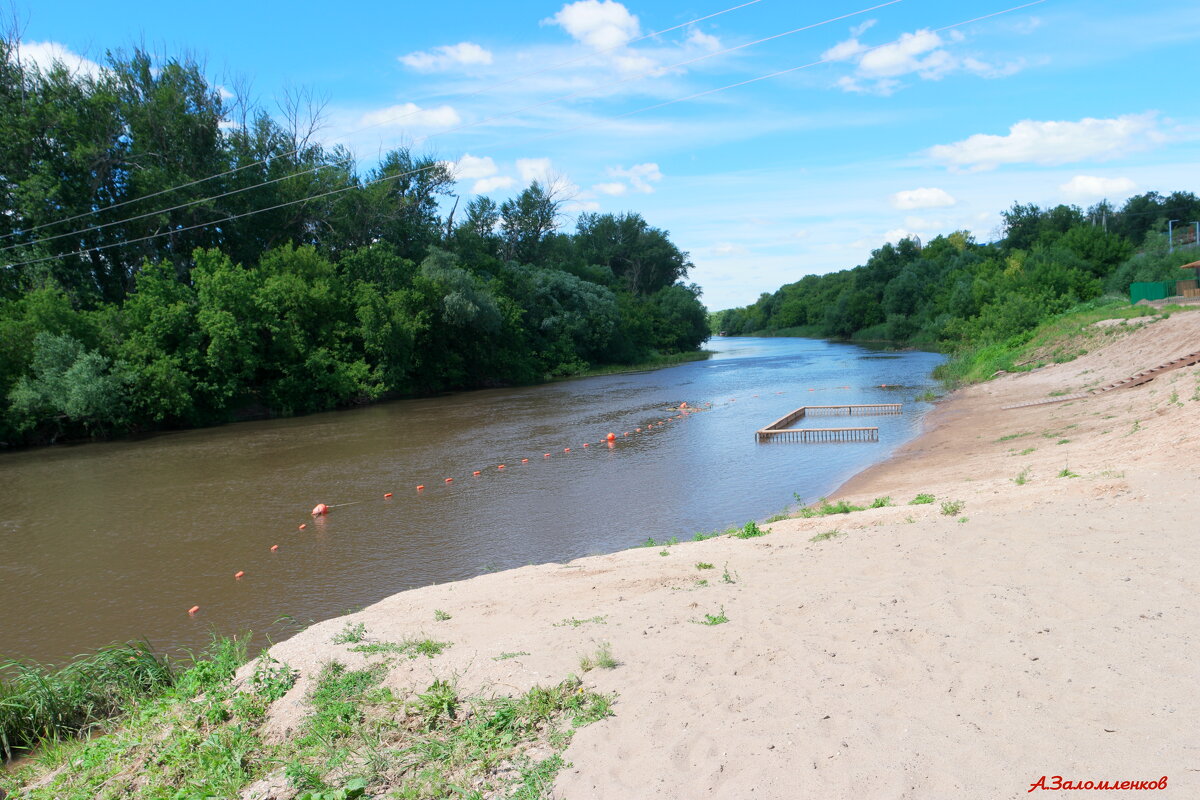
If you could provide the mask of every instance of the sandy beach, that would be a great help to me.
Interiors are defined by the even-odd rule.
[[[400,693],[423,689],[437,678],[454,678],[464,693],[514,693],[580,673],[586,686],[615,694],[614,715],[577,731],[554,789],[563,798],[1016,798],[1038,781],[1169,781],[1158,797],[1200,797],[1200,640],[1200,544],[1195,499],[1200,496],[1200,367],[1178,369],[1142,386],[1065,403],[1002,411],[1002,406],[1091,388],[1200,348],[1200,314],[1178,314],[1152,323],[1116,325],[1077,360],[998,378],[947,396],[929,418],[927,431],[889,460],[855,477],[831,497],[863,505],[886,495],[894,505],[851,513],[776,521],[757,539],[719,538],[518,569],[396,594],[356,614],[323,622],[272,648],[271,655],[300,671],[300,681],[270,712],[271,735],[286,736],[300,724],[314,675],[330,659],[361,666],[367,657],[331,641],[345,626],[363,623],[367,642],[433,636],[453,645],[437,658],[395,661],[385,683]],[[607,643],[620,666],[581,673],[579,659]],[[820,458],[821,446],[795,444],[797,459]],[[1127,791],[1088,791],[1086,797],[1128,797]],[[291,797],[263,787],[247,797]],[[706,615],[723,615],[727,623],[700,625]],[[934,495],[933,503],[909,505],[918,494]]]

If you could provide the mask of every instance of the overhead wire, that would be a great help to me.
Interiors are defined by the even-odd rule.
[[[334,162],[299,171],[248,186],[229,190],[218,194],[192,200],[169,207],[34,240],[0,247],[0,252],[40,245],[52,241],[81,235],[171,212],[250,191],[293,178],[313,174],[342,162]],[[626,84],[678,68],[747,48],[897,4],[904,0],[887,0],[882,3],[821,21],[680,61],[672,64],[655,67],[614,82],[605,83],[604,89]],[[434,132],[429,136],[441,136],[477,127],[566,100],[596,93],[593,87],[578,90],[477,120]]]
[[[737,5],[605,47],[548,66],[518,74],[506,80],[471,91],[446,96],[442,99],[463,99],[478,96],[527,78],[547,73],[648,39],[657,37],[765,1],[761,0],[748,0]],[[240,172],[282,158],[290,157],[302,151],[301,147],[233,168],[225,171],[85,212],[0,235],[0,240],[83,218],[166,194]],[[347,132],[342,135],[354,135],[384,125],[394,123],[421,113],[423,109],[418,108],[404,115],[386,118],[379,121]]]
[[[422,173],[439,166],[432,164],[425,167],[397,174],[382,176],[374,180],[321,193],[259,209],[228,216],[220,220],[202,223],[152,234],[137,238],[19,262],[7,265],[12,268],[118,247],[182,233],[199,228],[220,225],[226,222],[315,200],[391,180]],[[693,100],[720,92],[744,86],[839,60],[831,57],[804,64],[647,106],[586,124],[558,130],[512,142],[503,142],[492,147],[508,146],[518,143],[522,144],[568,133],[599,124],[608,123],[634,115]],[[1049,0],[1034,0],[1027,3],[937,28],[934,32],[941,32],[1017,11],[1044,3]],[[859,55],[891,46],[893,42],[889,42],[860,50]]]

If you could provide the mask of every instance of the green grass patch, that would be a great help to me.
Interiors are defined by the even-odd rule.
[[[753,521],[749,521],[740,529],[733,533],[733,538],[745,539],[758,537],[766,535],[766,531],[764,531]]]
[[[965,506],[965,502],[960,500],[954,501],[946,501],[941,504],[941,514],[948,516],[954,516],[960,513]]]
[[[913,500],[909,501],[908,505],[918,505],[931,504],[935,502],[935,496],[927,493],[920,493],[915,496]]]
[[[582,671],[586,673],[594,669],[614,669],[621,663],[612,655],[610,643],[600,643],[595,652],[591,654],[582,656],[579,663]]]
[[[577,628],[586,624],[606,624],[606,616],[594,616],[594,617],[583,619],[571,618],[567,618],[558,623],[554,623],[554,627],[568,627]]]
[[[442,610],[438,609],[434,611],[434,617],[435,621],[446,621],[452,619],[452,615]]]
[[[366,634],[365,624],[360,622],[353,625],[347,622],[344,626],[342,630],[333,636],[331,641],[335,644],[342,644],[362,642],[365,638]]]
[[[699,624],[709,626],[713,626],[729,622],[729,619],[725,613],[723,605],[718,614],[706,613],[701,619],[693,621]]]
[[[517,652],[503,652],[499,655],[495,657],[492,657],[492,660],[497,661],[507,660],[524,656],[532,655],[528,652],[524,651],[519,651]]]
[[[448,642],[442,642],[427,638],[423,639],[410,639],[399,642],[376,642],[361,644],[350,648],[350,652],[356,652],[368,655],[391,654],[402,655],[412,659],[422,655],[431,658],[441,654],[444,650],[453,645]]]
[[[813,543],[831,540],[845,534],[836,529],[816,534],[808,540]]]
[[[694,567],[698,570],[705,570],[714,569],[714,565],[712,563],[704,562],[697,562]]]

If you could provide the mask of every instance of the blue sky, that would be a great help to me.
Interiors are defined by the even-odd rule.
[[[167,55],[191,53],[222,88],[249,87],[249,96],[270,109],[287,89],[308,89],[325,101],[322,138],[347,145],[367,167],[386,149],[405,143],[458,164],[458,192],[506,198],[534,178],[552,180],[568,197],[566,226],[580,210],[638,211],[690,253],[710,310],[741,305],[802,276],[855,266],[886,241],[967,229],[982,241],[995,237],[1002,210],[1016,202],[1091,204],[1153,189],[1200,191],[1200,117],[1195,103],[1200,4],[1194,1],[1054,0],[964,25],[960,23],[1018,5],[1020,0],[901,0],[867,11],[881,2],[761,0],[693,24],[684,23],[740,5],[739,0],[520,2],[194,3],[16,1],[25,58],[42,61],[54,55],[79,69],[92,69],[108,50],[140,45]],[[682,102],[673,100],[796,67],[786,74]]]

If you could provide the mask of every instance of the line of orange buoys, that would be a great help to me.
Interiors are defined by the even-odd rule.
[[[621,435],[621,439],[635,434],[651,432],[655,427],[663,427],[667,422],[683,419],[688,415],[712,409],[714,404],[709,402],[700,407],[693,407],[686,402],[682,402],[672,409],[681,412],[668,418],[649,422],[631,432],[625,430]],[[334,507],[354,504],[362,500],[334,505],[319,502],[310,513],[313,518],[325,517]],[[595,444],[607,444],[611,450],[619,436],[614,432],[609,432]],[[808,391],[822,391],[830,389],[849,389],[849,386],[812,388]],[[189,615],[194,616],[200,611],[200,605],[195,605],[186,610]],[[240,580],[247,574],[242,569],[234,573],[235,580]],[[423,484],[418,484],[415,488],[418,494],[422,494],[427,486]],[[443,483],[448,486],[454,483],[454,477],[445,477]],[[279,552],[279,544],[273,544],[270,548],[270,552]],[[393,492],[385,492],[382,498],[387,499],[393,498]],[[473,470],[471,476],[482,476],[482,470]],[[543,459],[552,459],[552,452],[544,452]],[[497,471],[505,470],[506,464],[496,464]],[[572,452],[572,447],[564,447],[562,453],[567,454]],[[300,523],[297,530],[305,530],[308,524]],[[529,463],[530,458],[521,458],[520,463],[524,464]],[[582,448],[589,448],[592,443],[583,443]],[[737,398],[729,398],[728,403],[736,402]],[[786,392],[780,391],[773,394],[780,395]]]

